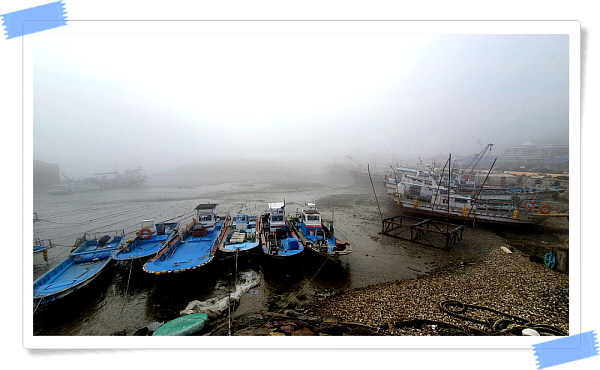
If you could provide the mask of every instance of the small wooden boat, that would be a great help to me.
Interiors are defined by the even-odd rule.
[[[123,236],[119,236],[111,237],[106,235],[98,239],[93,239],[85,241],[70,254],[65,260],[33,282],[34,304],[51,302],[63,297],[83,287],[95,278],[109,263],[117,251],[123,240]]]
[[[297,215],[293,219],[291,223],[292,229],[299,237],[301,242],[307,249],[320,255],[328,258],[337,263],[341,255],[345,255],[353,253],[349,242],[340,240],[334,236],[333,223],[325,225],[319,211],[314,203],[307,203]]]
[[[303,253],[304,247],[293,230],[291,229],[285,214],[285,202],[276,202],[274,203],[268,203],[268,208],[258,221],[258,231],[260,238],[261,248],[266,255],[277,258],[287,258]]]
[[[172,222],[155,223],[154,219],[142,220],[140,229],[136,234],[136,238],[128,241],[122,245],[113,259],[119,261],[137,259],[142,259],[153,256],[166,244],[170,237],[175,235],[174,231],[178,229],[180,223]]]
[[[218,246],[218,249],[223,252],[239,252],[252,250],[259,245],[259,241],[256,228],[257,218],[256,216],[250,216],[246,214],[236,214],[235,218],[228,225],[225,231],[225,237]]]
[[[218,244],[222,242],[230,219],[220,217],[215,214],[215,208],[218,204],[212,204],[201,204],[196,207],[197,215],[188,226],[176,233],[156,255],[142,267],[145,272],[157,275],[174,273],[178,273],[198,268],[208,263],[213,260]]]

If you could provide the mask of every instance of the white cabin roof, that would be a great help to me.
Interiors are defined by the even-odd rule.
[[[284,208],[285,204],[284,202],[274,202],[272,203],[268,203],[268,208],[271,209],[280,209]]]

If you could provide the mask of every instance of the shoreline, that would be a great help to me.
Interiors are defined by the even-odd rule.
[[[323,315],[334,312],[346,321],[362,323],[374,327],[389,325],[388,333],[394,335],[437,335],[434,324],[418,329],[411,327],[405,329],[393,328],[393,323],[404,320],[431,320],[459,326],[468,326],[484,332],[490,332],[490,327],[460,318],[441,309],[440,304],[445,301],[457,301],[467,305],[483,307],[515,317],[534,324],[549,325],[567,333],[569,328],[569,275],[546,267],[543,263],[520,250],[523,245],[523,237],[503,239],[497,239],[498,235],[489,238],[480,236],[473,241],[467,240],[461,251],[445,264],[437,263],[432,272],[414,279],[379,284],[342,293],[318,304],[313,312]],[[555,241],[551,246],[568,250],[569,223],[563,220],[551,219],[539,226],[553,235]],[[490,319],[512,319],[488,310],[478,309],[467,309],[462,316],[467,317],[472,315],[479,321]],[[481,253],[471,253],[475,247]]]
[[[569,275],[549,268],[518,249],[500,242],[505,240],[490,234],[488,238],[478,237],[476,243],[485,246],[473,251],[473,241],[467,241],[458,252],[450,256],[447,251],[431,252],[439,257],[431,272],[413,279],[381,283],[339,292],[304,307],[284,307],[278,312],[260,311],[237,317],[232,328],[234,335],[359,335],[363,336],[382,335],[436,336],[441,335],[522,335],[523,328],[533,328],[541,335],[569,335]],[[555,222],[547,226],[556,232],[568,235],[568,223]],[[198,335],[228,335],[223,326],[216,323],[212,329]],[[556,246],[562,248],[568,248],[568,239]]]
[[[438,335],[434,324],[418,329],[413,327],[397,328],[398,322],[416,320],[428,320],[462,327],[467,326],[475,331],[490,333],[489,326],[456,317],[440,309],[440,303],[447,301],[457,301],[467,305],[487,308],[494,311],[482,309],[468,309],[460,316],[469,317],[479,321],[509,319],[520,318],[535,325],[547,325],[568,333],[569,306],[568,295],[568,275],[549,269],[543,264],[530,261],[528,256],[517,250],[511,253],[507,253],[500,249],[495,249],[487,255],[488,259],[480,263],[459,265],[455,270],[438,272],[412,280],[384,283],[341,293],[316,306],[313,311],[317,315],[330,315],[339,317],[341,321],[354,322],[373,327],[388,326],[387,333],[391,335]]]

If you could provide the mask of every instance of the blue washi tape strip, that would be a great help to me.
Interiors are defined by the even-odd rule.
[[[66,18],[64,6],[62,1],[55,2],[14,12],[1,15],[7,35],[7,39],[9,39],[66,25]]]
[[[598,344],[596,340],[594,331],[584,333],[575,335],[553,340],[538,344],[533,345],[535,354],[538,359],[538,367],[539,369],[574,361],[598,355]]]

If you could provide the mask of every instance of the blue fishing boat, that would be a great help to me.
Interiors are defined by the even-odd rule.
[[[257,236],[257,217],[244,214],[236,214],[235,218],[231,222],[227,222],[227,226],[225,232],[225,236],[217,248],[221,251],[229,253],[234,252],[251,251],[259,245],[259,240]]]
[[[319,211],[314,203],[307,203],[293,218],[291,222],[292,229],[298,236],[301,242],[307,249],[320,255],[328,258],[337,263],[341,255],[346,255],[352,253],[350,243],[340,240],[334,236],[333,223],[325,225]]]
[[[36,238],[33,244],[33,252],[36,253],[46,251],[53,246],[51,240],[49,239],[44,239]]]
[[[174,231],[180,226],[177,222],[168,223],[168,222],[157,223],[152,219],[142,221],[140,229],[136,234],[136,238],[123,244],[113,259],[119,261],[137,259],[144,259],[155,255],[161,248],[165,246],[170,237],[175,235]]]
[[[220,217],[215,214],[215,208],[218,204],[212,204],[201,204],[196,207],[197,215],[187,227],[177,232],[156,255],[142,267],[145,272],[157,275],[183,272],[188,270],[195,269],[208,263],[213,259],[218,245],[224,236],[224,232],[227,228],[228,219]]]
[[[43,258],[47,263],[48,261],[48,249],[52,247],[53,247],[52,243],[50,239],[43,239],[38,238],[34,241],[33,250],[33,254],[37,253],[42,252]]]
[[[63,297],[85,286],[97,276],[109,263],[117,251],[123,240],[123,236],[119,236],[111,237],[106,235],[100,238],[88,240],[84,242],[78,247],[62,262],[52,269],[34,281],[33,286],[35,304],[51,302]]]
[[[285,214],[285,202],[276,202],[274,203],[268,203],[268,208],[258,221],[258,231],[262,250],[267,256],[278,258],[286,258],[300,254],[305,248],[291,228]]]

